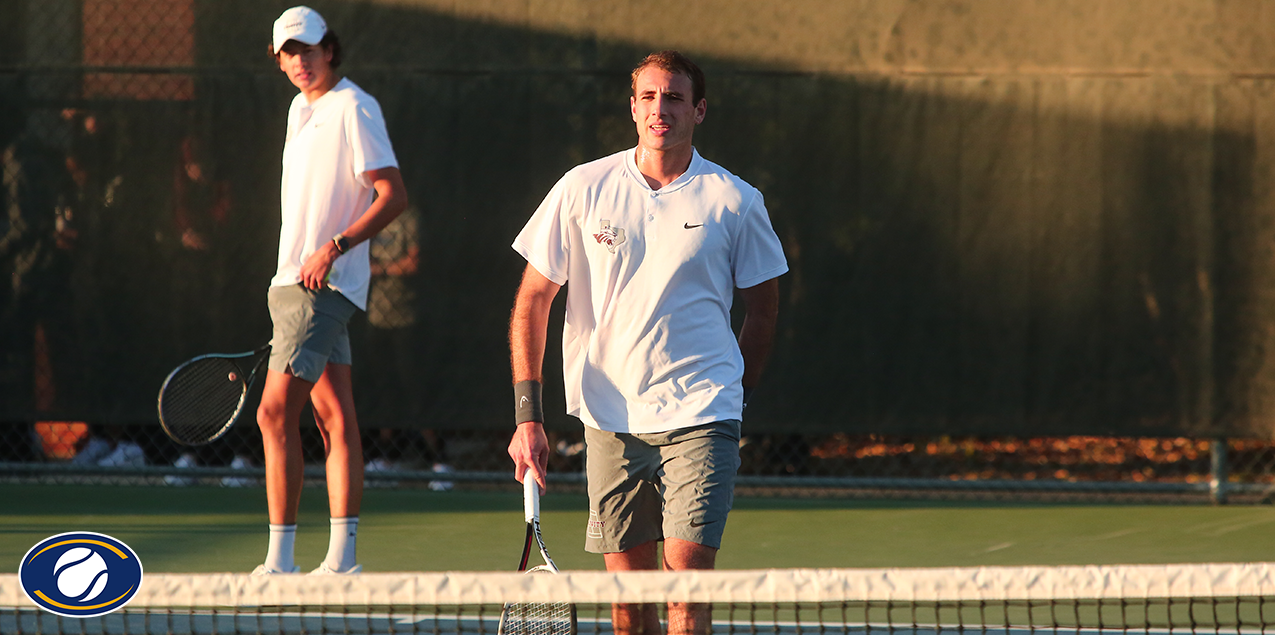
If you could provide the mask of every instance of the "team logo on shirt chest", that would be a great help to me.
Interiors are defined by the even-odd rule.
[[[615,253],[616,248],[625,242],[625,231],[621,228],[614,228],[610,226],[610,220],[602,219],[600,231],[592,235],[599,244],[604,244],[610,253]]]

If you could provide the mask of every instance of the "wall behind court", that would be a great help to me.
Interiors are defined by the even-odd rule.
[[[776,354],[746,422],[754,430],[1036,435],[1071,434],[1272,436],[1275,372],[1264,353],[1275,340],[1271,200],[1275,134],[1270,108],[1275,51],[1265,40],[1275,9],[1261,0],[888,2],[455,2],[314,2],[346,43],[346,74],[380,99],[420,221],[385,246],[387,258],[416,251],[419,274],[387,283],[386,309],[354,326],[362,420],[388,426],[504,428],[510,416],[505,322],[523,263],[507,246],[548,188],[567,168],[631,145],[627,71],[646,51],[673,46],[691,54],[709,71],[709,116],[696,138],[700,151],[762,189],[789,258]],[[155,391],[171,366],[197,353],[252,349],[269,337],[263,292],[273,270],[283,118],[293,90],[265,55],[270,23],[289,3],[185,0],[0,0],[0,74],[8,210],[0,264],[5,270],[0,418],[151,422]],[[549,385],[551,425],[567,426],[559,387]],[[556,380],[556,336],[545,368]]]

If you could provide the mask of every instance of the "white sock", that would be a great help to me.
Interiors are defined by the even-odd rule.
[[[286,573],[292,573],[295,566],[294,561],[294,549],[296,529],[296,524],[269,524],[269,543],[265,566],[269,569]]]
[[[359,517],[330,518],[330,540],[328,552],[324,561],[331,570],[338,572],[348,571],[356,565],[356,541]]]

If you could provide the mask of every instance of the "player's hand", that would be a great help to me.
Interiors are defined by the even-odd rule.
[[[327,278],[336,259],[340,254],[333,243],[329,241],[309,256],[303,264],[300,273],[302,284],[308,289],[317,291],[324,288],[327,284]]]
[[[509,446],[508,451],[515,464],[515,478],[521,484],[528,475],[537,482],[543,495],[547,490],[546,474],[549,451],[548,443],[542,423],[533,421],[519,423]]]

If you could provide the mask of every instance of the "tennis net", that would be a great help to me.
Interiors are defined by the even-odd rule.
[[[495,573],[364,574],[360,576],[290,576],[256,577],[235,574],[147,575],[130,605],[110,615],[87,619],[61,617],[40,611],[25,598],[15,575],[0,576],[0,633],[425,633],[459,635],[496,635],[503,605],[514,602],[567,602],[575,607],[575,633],[612,633],[611,603],[708,603],[714,633],[782,634],[827,633],[936,635],[969,631],[1010,634],[1041,632],[1158,632],[1265,633],[1275,622],[1275,564],[1244,564],[951,568],[939,569],[805,569],[695,572],[566,572],[560,575]]]

